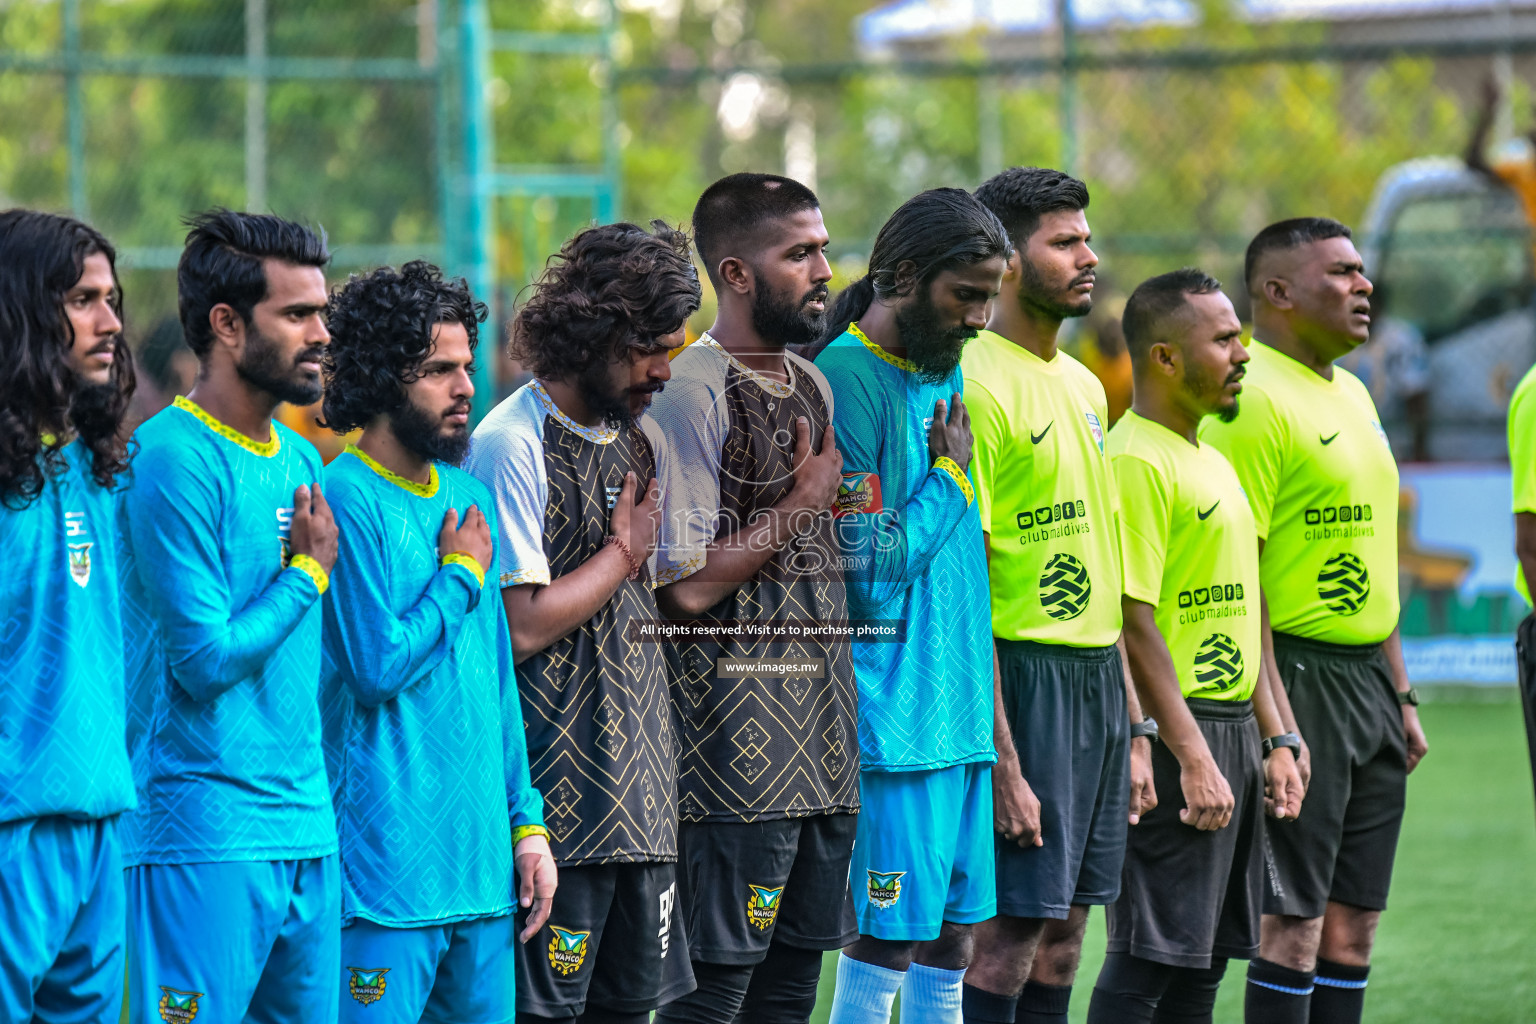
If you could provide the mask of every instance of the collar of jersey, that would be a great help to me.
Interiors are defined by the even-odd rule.
[[[425,485],[417,483],[397,474],[383,466],[354,444],[348,444],[342,454],[350,454],[358,458],[370,469],[382,478],[414,495],[425,498],[434,497],[439,485],[439,477],[435,464],[429,464],[429,482]]]
[[[551,415],[572,431],[587,440],[600,444],[608,444],[615,440],[618,435],[618,429],[606,424],[595,427],[585,426],[577,422],[560,410],[540,381],[536,379],[531,382],[530,387],[534,395],[546,414]]]
[[[787,358],[785,362],[786,371],[791,379],[786,382],[781,382],[768,377],[748,367],[722,346],[719,342],[706,332],[696,342],[710,347],[724,358],[739,372],[769,394],[780,398],[789,397],[795,393],[796,374],[792,364]]]
[[[1281,368],[1280,372],[1286,373],[1311,386],[1326,389],[1341,387],[1339,368],[1335,367],[1333,379],[1326,379],[1309,367],[1287,354],[1255,337],[1252,341],[1253,347],[1265,349],[1272,364]]]
[[[272,436],[270,441],[263,443],[250,438],[215,418],[194,402],[184,396],[177,395],[173,402],[174,406],[188,412],[217,434],[252,453],[262,457],[271,457],[277,454],[281,446],[281,439],[274,422],[271,428]]]
[[[866,346],[871,352],[884,361],[904,371],[916,373],[918,369],[915,363],[903,358],[893,355],[871,340],[858,328],[856,324],[850,323],[848,330]]]

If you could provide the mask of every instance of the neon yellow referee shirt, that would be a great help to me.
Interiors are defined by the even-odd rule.
[[[994,636],[1081,647],[1104,647],[1115,643],[1121,631],[1119,547],[1116,520],[1118,505],[1103,446],[1107,419],[1105,391],[1096,377],[1076,359],[1059,350],[1049,362],[993,332],[983,331],[963,350],[962,367],[974,441],[971,474],[983,526],[991,539],[990,580]]]
[[[1536,366],[1522,378],[1511,397],[1507,425],[1513,496],[1512,512],[1536,513]],[[1532,603],[1529,586],[1517,564],[1515,575],[1517,589],[1528,604]]]
[[[1166,642],[1185,697],[1239,701],[1251,698],[1262,657],[1258,556],[1253,516],[1235,471],[1212,445],[1194,445],[1165,427],[1129,410],[1110,433],[1107,447],[1122,505],[1120,523],[1126,596],[1154,606],[1156,623]]]
[[[1228,458],[1249,498],[1258,536],[1267,539],[1259,567],[1273,630],[1336,644],[1359,645],[1383,642],[1397,626],[1399,614],[1397,539],[1399,476],[1390,447],[1367,389],[1354,375],[1336,366],[1331,381],[1265,344],[1254,341],[1237,417],[1230,424],[1208,416],[1199,434]]]

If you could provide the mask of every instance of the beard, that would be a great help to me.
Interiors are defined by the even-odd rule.
[[[760,338],[772,345],[783,347],[811,344],[820,338],[825,329],[826,312],[813,313],[804,308],[809,302],[819,299],[826,303],[829,291],[825,284],[814,287],[797,301],[790,296],[768,287],[759,273],[755,278],[760,284],[754,295],[751,315],[753,328]]]
[[[1071,294],[1071,289],[1096,277],[1092,269],[1080,273],[1061,291],[1053,294],[1032,263],[1021,255],[1020,266],[1021,274],[1018,299],[1021,310],[1027,314],[1031,312],[1043,312],[1057,319],[1062,320],[1086,316],[1092,309],[1092,294],[1077,296]]]
[[[1235,371],[1219,382],[1216,375],[1197,370],[1186,368],[1184,387],[1186,394],[1197,403],[1203,403],[1207,394],[1218,393],[1228,385],[1242,379],[1244,375],[1243,370]],[[1218,403],[1211,410],[1221,422],[1230,423],[1237,417],[1239,410],[1239,396],[1234,395],[1229,402],[1223,402],[1218,397]]]
[[[609,377],[609,367],[607,363],[598,362],[592,364],[578,376],[575,383],[578,393],[589,410],[595,415],[600,416],[605,424],[614,429],[622,429],[633,423],[634,417],[629,404],[629,391],[625,389],[615,389]]]
[[[456,425],[444,432],[444,418],[449,414],[468,411],[468,402],[460,403],[442,413],[436,413],[423,409],[407,398],[400,407],[389,414],[390,427],[396,438],[404,448],[421,459],[457,466],[462,462],[470,443],[470,436],[467,425]]]
[[[938,310],[926,294],[920,294],[911,304],[896,311],[895,320],[899,341],[906,351],[906,358],[917,367],[917,375],[924,383],[939,384],[947,380],[958,366],[965,344],[978,334],[975,329],[963,325],[945,330],[942,326]]]
[[[241,379],[281,401],[301,406],[309,405],[320,399],[323,389],[320,375],[299,371],[297,363],[307,360],[319,361],[326,350],[323,345],[307,345],[290,361],[286,361],[280,346],[262,334],[251,323],[248,327],[246,348],[235,370]]]

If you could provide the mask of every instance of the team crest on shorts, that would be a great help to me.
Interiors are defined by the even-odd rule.
[[[161,986],[162,996],[158,1003],[159,1017],[168,1024],[190,1024],[198,1014],[198,999],[204,994],[199,992],[188,992]]]
[[[785,887],[767,888],[749,884],[750,895],[747,904],[747,918],[751,925],[765,932],[774,924],[780,904],[780,898]]]
[[[350,994],[361,1004],[368,1005],[381,999],[387,986],[383,975],[389,972],[390,968],[366,969],[347,967],[351,974],[348,985]]]
[[[83,588],[88,585],[91,573],[91,564],[90,550],[94,544],[88,542],[81,544],[68,544],[68,552],[69,568],[71,579],[79,586]]]
[[[589,931],[573,931],[550,925],[554,936],[548,944],[548,956],[551,966],[563,975],[568,976],[581,968],[588,950]]]
[[[901,892],[901,879],[907,872],[883,873],[868,869],[868,899],[875,906],[882,909],[889,908],[899,900]]]

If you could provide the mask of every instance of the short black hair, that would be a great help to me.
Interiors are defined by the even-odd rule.
[[[1250,294],[1254,294],[1254,273],[1260,259],[1269,252],[1292,249],[1302,245],[1334,238],[1353,238],[1350,228],[1337,220],[1319,217],[1299,217],[1276,222],[1262,229],[1247,246],[1244,264],[1244,283]]]
[[[785,218],[806,210],[820,208],[819,200],[810,188],[790,178],[767,173],[743,172],[721,178],[706,189],[696,204],[693,214],[694,246],[711,282],[716,284],[716,269],[719,262],[728,255],[727,246],[749,235],[766,222]]]
[[[591,227],[575,235],[552,258],[512,323],[511,354],[538,378],[568,380],[627,351],[632,343],[647,345],[680,329],[701,304],[701,290],[686,234],[656,219],[650,231],[628,222]]]
[[[1084,182],[1058,170],[1035,167],[1012,167],[993,176],[975,190],[974,196],[995,214],[1003,224],[1016,248],[1022,248],[1038,227],[1044,214],[1060,211],[1081,211],[1088,207],[1090,200],[1088,189]]]
[[[1122,317],[1122,330],[1128,350],[1134,363],[1140,363],[1154,344],[1165,339],[1170,320],[1187,306],[1187,296],[1210,294],[1220,291],[1221,282],[1198,268],[1186,267],[1153,277],[1139,284],[1128,299]]]
[[[215,305],[228,304],[250,325],[254,307],[266,298],[267,286],[262,260],[274,259],[301,266],[325,267],[330,259],[323,230],[319,234],[298,223],[269,214],[253,214],[218,208],[189,216],[184,222],[191,228],[177,270],[179,313],[187,344],[200,359],[207,354],[214,341],[208,314]]]
[[[464,326],[472,352],[478,344],[478,325],[487,318],[487,307],[474,299],[464,279],[445,280],[440,269],[425,261],[411,261],[397,271],[387,266],[363,275],[353,275],[331,298],[326,312],[331,340],[324,357],[323,425],[341,434],[365,426],[379,415],[395,412],[406,400],[405,385],[414,380],[433,347],[432,332],[437,324],[456,323]]]

